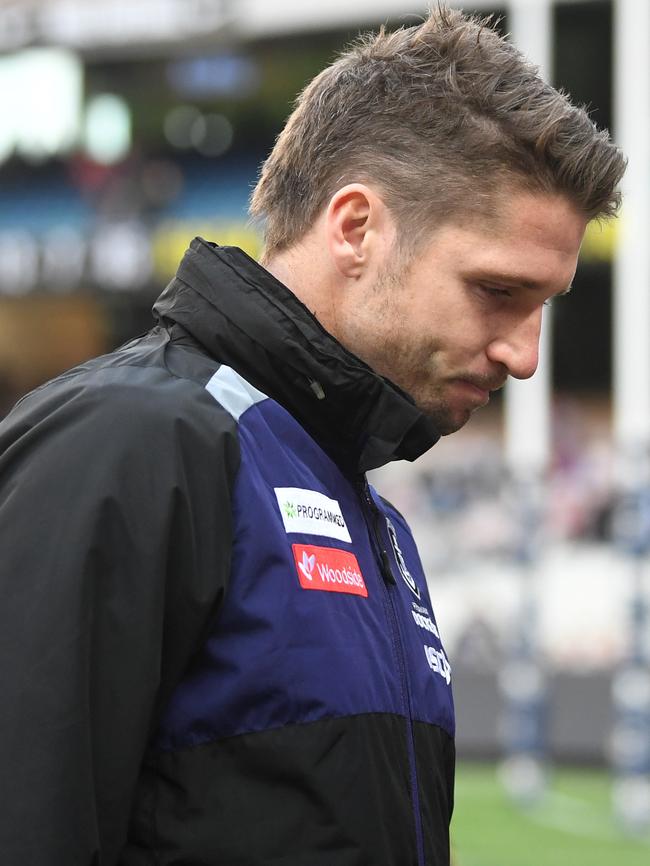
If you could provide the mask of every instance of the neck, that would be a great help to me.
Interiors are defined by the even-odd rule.
[[[264,260],[262,264],[274,277],[285,285],[312,313],[325,328],[336,337],[335,328],[335,313],[333,299],[334,295],[332,282],[331,263],[323,254],[322,249],[307,240],[274,254]]]

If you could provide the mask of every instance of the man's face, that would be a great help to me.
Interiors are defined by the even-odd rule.
[[[401,386],[436,423],[443,436],[465,425],[472,412],[489,401],[489,392],[502,387],[508,376],[525,379],[536,371],[542,313],[545,302],[569,289],[587,220],[563,197],[519,192],[511,195],[494,221],[459,221],[441,226],[406,266],[395,266],[396,255],[388,255],[373,281],[351,291],[337,317],[337,337],[379,373]]]

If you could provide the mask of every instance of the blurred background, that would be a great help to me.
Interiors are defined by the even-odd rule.
[[[556,302],[539,392],[531,382],[523,398],[504,394],[414,465],[394,464],[374,474],[375,485],[408,516],[419,544],[455,683],[460,766],[453,833],[457,866],[589,866],[650,863],[650,638],[648,564],[650,508],[647,479],[648,417],[626,438],[616,397],[623,364],[620,345],[628,342],[641,414],[650,400],[650,364],[645,353],[650,316],[639,295],[621,312],[627,283],[648,294],[647,235],[621,241],[622,225],[649,226],[624,214],[619,224],[589,227],[572,293]],[[305,3],[285,0],[0,0],[0,418],[26,390],[90,356],[102,353],[151,326],[150,309],[194,235],[241,247],[255,257],[261,247],[259,230],[247,221],[247,200],[259,169],[302,86],[363,28],[416,24],[427,8],[417,0]],[[514,0],[449,4],[499,16],[499,28],[516,40],[554,83],[588,106],[593,120],[641,147],[635,186],[641,215],[650,191],[642,156],[650,135],[650,77],[642,55],[650,35],[649,0]],[[547,431],[533,458],[520,462],[517,447],[528,416]],[[637,342],[621,338],[630,315],[644,324]],[[639,54],[620,50],[622,35],[640,40]],[[624,93],[635,105],[624,113]]]

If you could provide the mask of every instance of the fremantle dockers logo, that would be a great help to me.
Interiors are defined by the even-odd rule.
[[[402,552],[398,542],[395,528],[390,520],[386,518],[388,532],[396,561],[401,575],[404,581],[416,598],[420,601],[420,591],[414,579],[408,569]]]

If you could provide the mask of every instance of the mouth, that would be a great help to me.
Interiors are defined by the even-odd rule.
[[[456,379],[453,383],[457,386],[474,402],[479,406],[485,405],[489,402],[490,396],[490,391],[495,389],[487,389],[479,386],[470,380],[464,379]]]

